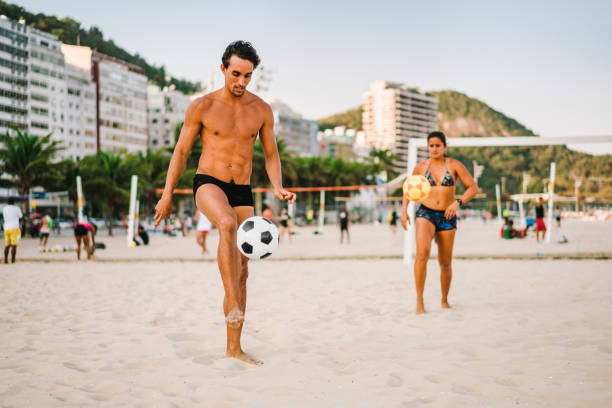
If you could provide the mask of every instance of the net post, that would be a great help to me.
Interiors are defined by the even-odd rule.
[[[404,233],[404,243],[403,260],[404,264],[413,264],[413,255],[415,251],[416,235],[415,203],[410,200],[407,210],[407,215],[410,222],[407,229]],[[416,165],[417,159],[417,148],[415,139],[411,138],[409,141],[408,157],[407,164],[407,177],[410,177]]]
[[[547,216],[548,230],[545,241],[547,243],[551,243],[551,238],[553,226],[552,223],[553,218],[554,198],[554,189],[556,173],[556,163],[551,161],[550,172],[550,179],[548,191],[548,212]]]

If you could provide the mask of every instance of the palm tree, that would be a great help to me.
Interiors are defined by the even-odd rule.
[[[53,161],[56,154],[63,149],[58,141],[51,141],[51,134],[41,137],[33,135],[14,129],[16,133],[13,137],[7,132],[0,136],[0,167],[3,173],[10,175],[19,195],[27,197],[33,187],[46,185],[52,183],[57,174],[57,166]],[[30,208],[25,208],[26,214]]]
[[[158,197],[157,188],[163,188],[165,183],[166,176],[170,160],[170,155],[163,149],[152,152],[149,148],[145,153],[139,152],[138,157],[139,167],[140,171],[139,176],[139,189],[143,198],[143,203],[147,212],[152,210]]]
[[[113,218],[116,214],[118,207],[128,204],[131,175],[141,173],[142,169],[137,156],[135,155],[116,154],[107,152],[99,152],[96,156],[85,156],[80,162],[83,179],[84,188],[86,197],[90,197],[102,205],[103,211],[108,221],[109,233],[112,237]]]
[[[374,148],[370,152],[368,157],[369,161],[373,166],[373,170],[377,172],[384,171],[388,172],[388,179],[392,179],[398,175],[394,168],[394,163],[399,160],[399,156],[393,153],[388,149],[379,149]]]
[[[286,149],[286,144],[282,139],[277,139],[277,147],[282,168],[283,179],[283,185],[294,185],[297,180],[297,166],[294,158],[291,152]],[[269,185],[269,181],[265,167],[265,157],[261,143],[258,139],[254,144],[253,161],[251,183],[254,187],[265,187]]]

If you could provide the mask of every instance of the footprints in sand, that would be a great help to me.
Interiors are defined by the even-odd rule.
[[[467,387],[463,385],[459,384],[454,384],[451,386],[451,390],[455,393],[465,395],[471,395],[472,393],[472,391]]]
[[[403,382],[402,378],[399,374],[395,373],[390,373],[388,377],[387,384],[388,386],[393,387],[398,387],[402,386]]]
[[[441,379],[439,377],[431,375],[425,375],[424,378],[431,383],[436,384],[440,383]]]
[[[73,363],[69,362],[66,362],[62,364],[65,367],[74,370],[84,373],[86,373],[90,371],[89,369],[85,368]]]
[[[417,408],[425,405],[430,403],[432,401],[431,400],[423,398],[419,398],[401,403],[400,407],[403,408]]]

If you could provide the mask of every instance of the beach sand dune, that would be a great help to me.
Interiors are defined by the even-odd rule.
[[[605,407],[612,406],[612,273],[611,261],[456,261],[451,296],[452,311],[439,307],[439,275],[437,265],[431,261],[425,296],[427,315],[415,316],[414,286],[411,269],[396,260],[251,262],[248,312],[243,338],[244,349],[266,363],[258,368],[224,357],[225,333],[221,308],[222,288],[215,262],[113,263],[20,263],[0,268],[0,407],[81,407],[85,406],[200,407],[474,407],[478,406]]]

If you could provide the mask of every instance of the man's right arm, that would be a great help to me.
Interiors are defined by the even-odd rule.
[[[199,98],[190,105],[186,113],[185,120],[172,156],[167,174],[165,187],[160,200],[156,207],[155,226],[159,224],[162,219],[170,215],[171,207],[171,200],[174,189],[184,170],[189,153],[196,139],[200,133],[202,126],[201,117],[206,102],[204,98]]]

